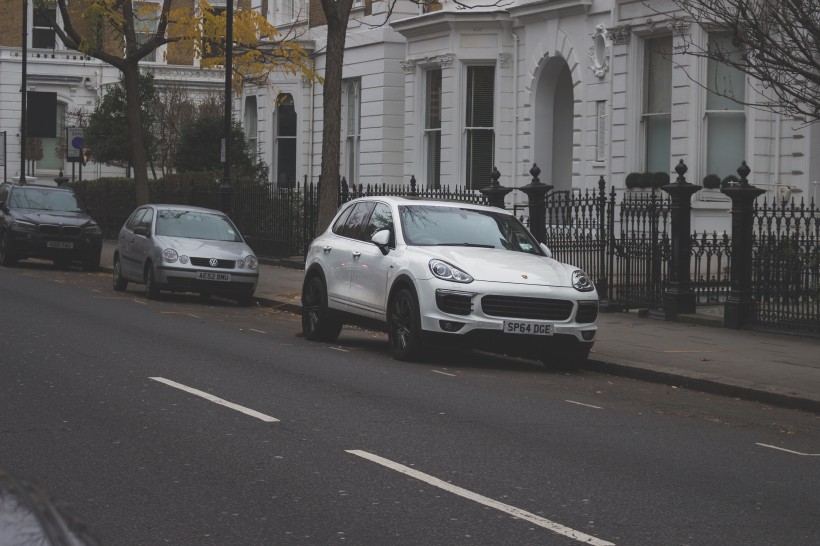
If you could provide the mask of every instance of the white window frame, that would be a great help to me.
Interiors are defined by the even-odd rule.
[[[423,93],[424,99],[423,126],[423,158],[425,178],[425,185],[430,188],[439,188],[441,180],[441,158],[443,114],[442,102],[443,98],[443,69],[439,67],[432,67],[424,71]],[[431,77],[434,72],[438,72],[439,76],[438,119],[439,127],[430,127],[432,109],[431,98]],[[434,159],[431,154],[432,138],[438,134],[438,164],[434,166]]]
[[[282,92],[277,96],[276,103],[276,112],[274,118],[274,142],[272,174],[278,186],[280,182],[279,178],[280,166],[282,159],[280,155],[280,144],[284,141],[293,141],[294,154],[293,161],[294,161],[293,186],[281,186],[284,187],[294,187],[298,186],[297,181],[298,159],[298,143],[297,139],[298,131],[298,113],[295,107],[295,102],[291,93]],[[296,117],[296,127],[293,135],[284,135],[280,133],[281,126],[280,99],[288,95],[294,107],[294,113]]]
[[[344,175],[349,185],[358,184],[360,175],[361,131],[361,78],[343,79],[342,124],[343,144],[343,153],[342,162]]]
[[[670,48],[670,55],[673,51],[673,37],[669,35],[646,36],[641,42],[641,49],[642,57],[641,66],[643,83],[641,105],[640,103],[641,166],[644,171],[654,171],[671,172],[671,141],[672,113],[672,93],[673,87],[672,83],[673,75],[671,69],[669,76],[669,112],[648,112],[649,104],[649,89],[650,79],[648,74],[650,58],[647,52],[650,41],[658,39],[669,40]],[[650,126],[652,119],[669,118],[669,133],[668,137],[670,150],[667,165],[663,166],[650,167],[649,146],[651,141],[656,141],[649,138]]]
[[[60,50],[65,49],[59,37],[53,29],[49,26],[35,26],[36,21],[35,20],[38,10],[36,6],[34,6],[34,2],[29,2],[29,20],[31,25],[29,35],[29,46],[33,49]],[[35,47],[35,33],[38,31],[47,31],[52,34],[54,43],[53,47],[39,48],[41,47]],[[48,9],[53,9],[55,18],[58,23],[62,21],[60,12],[55,0]]]
[[[746,152],[748,148],[746,140],[748,135],[748,117],[745,105],[735,102],[736,108],[709,109],[709,99],[712,92],[708,89],[710,77],[709,72],[713,70],[718,70],[721,64],[711,59],[704,59],[704,80],[708,83],[703,91],[704,95],[703,102],[703,171],[705,175],[716,174],[722,179],[729,175],[736,175],[736,169],[746,157]],[[743,149],[740,157],[726,164],[724,172],[710,172],[717,169],[713,166],[715,161],[711,152],[709,123],[711,119],[716,121],[719,117],[743,117],[743,132],[735,140],[742,143]],[[747,79],[743,73],[737,74],[743,79],[740,100],[744,101],[748,93],[747,84]],[[721,34],[714,32],[705,32],[706,47],[711,48],[712,37]],[[731,70],[729,67],[723,70]],[[727,102],[730,99],[722,99]],[[718,156],[721,153],[715,152]]]
[[[258,154],[258,98],[254,95],[245,96],[243,122],[246,140],[249,148],[255,158]]]
[[[464,106],[461,113],[461,121],[463,128],[461,161],[463,166],[461,181],[468,189],[477,189],[484,187],[491,182],[491,170],[495,163],[497,141],[496,137],[498,118],[498,101],[496,100],[498,92],[498,71],[495,64],[476,63],[464,64],[463,79],[464,86],[461,93]],[[469,73],[472,68],[493,68],[493,87],[492,108],[493,122],[491,127],[467,126],[468,102],[467,97],[470,92],[469,85]],[[491,164],[485,176],[486,183],[475,186],[468,179],[471,169],[468,160],[468,154],[471,131],[482,132],[489,132],[493,138]]]
[[[153,36],[157,28],[161,11],[161,6],[156,1],[145,0],[144,1],[134,2],[134,15],[135,19],[134,24],[135,36],[138,44],[141,45]],[[164,46],[161,46],[142,58],[139,62],[149,62],[154,63],[164,57]],[[152,6],[155,17],[146,17],[142,12],[147,6]]]
[[[595,102],[596,108],[596,131],[595,154],[595,162],[600,163],[606,161],[607,124],[608,119],[607,108],[607,100],[600,100]]]
[[[37,161],[35,165],[35,172],[38,174],[49,174],[56,173],[60,170],[64,169],[66,165],[65,151],[61,148],[65,146],[66,134],[66,117],[68,109],[67,103],[57,99],[56,108],[56,136],[53,138],[41,138],[43,149],[43,159]],[[47,149],[52,153],[51,159],[55,159],[56,168],[52,166],[44,166],[43,161],[46,157]]]

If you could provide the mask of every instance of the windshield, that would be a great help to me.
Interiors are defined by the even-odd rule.
[[[399,207],[400,219],[405,241],[408,245],[423,246],[473,246],[500,249],[542,255],[540,247],[516,218],[509,214],[475,210],[455,206],[451,207],[416,205],[404,205]]]
[[[158,211],[156,223],[156,234],[162,236],[221,241],[242,242],[238,231],[226,216],[204,212],[166,209]]]
[[[66,191],[58,191],[36,188],[15,188],[12,193],[9,205],[10,208],[51,211],[58,212],[70,212],[74,213],[83,212],[82,208],[74,194]]]

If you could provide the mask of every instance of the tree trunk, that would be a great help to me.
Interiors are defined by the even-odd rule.
[[[147,166],[144,144],[139,97],[139,68],[137,62],[127,62],[124,66],[123,71],[126,94],[127,108],[127,116],[129,124],[128,130],[130,135],[132,151],[131,162],[135,184],[137,206],[149,203],[148,179]]]
[[[331,13],[323,1],[323,6],[328,24],[325,70],[325,79],[323,89],[323,129],[321,175],[321,187],[319,195],[319,208],[317,219],[316,234],[321,233],[328,225],[338,209],[340,164],[342,78],[347,24],[353,0],[339,0],[332,4],[336,9]]]

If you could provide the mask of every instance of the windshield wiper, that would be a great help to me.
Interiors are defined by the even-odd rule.
[[[493,245],[484,244],[470,243],[465,242],[463,243],[439,243],[435,246],[462,246],[467,247],[488,248],[497,248]]]

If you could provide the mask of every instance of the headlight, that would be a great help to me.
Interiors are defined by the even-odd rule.
[[[37,232],[37,226],[31,223],[17,220],[12,222],[11,229],[15,231],[30,232]]]
[[[174,250],[169,248],[164,250],[162,254],[163,261],[167,263],[175,263],[178,259],[178,253]]]
[[[237,260],[235,264],[235,267],[238,269],[244,269],[245,265],[245,261],[243,260]]]
[[[258,266],[258,262],[257,258],[253,255],[249,255],[245,260],[245,265],[248,269],[255,270],[256,270]]]
[[[462,283],[471,283],[474,279],[469,274],[443,261],[436,259],[429,261],[429,268],[435,277],[445,280]]]
[[[572,284],[575,289],[582,292],[589,292],[595,289],[594,285],[585,272],[581,270],[575,270],[572,274]]]
[[[189,260],[189,257],[186,255],[180,255],[179,258],[180,263],[184,264],[188,264]]]
[[[97,224],[90,224],[83,227],[83,233],[87,235],[102,235],[102,232],[100,228]]]

